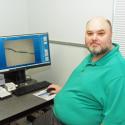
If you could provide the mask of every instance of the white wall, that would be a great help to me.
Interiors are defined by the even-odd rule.
[[[21,34],[28,33],[29,29],[29,25],[28,20],[29,19],[28,14],[28,8],[29,10],[27,0],[0,0],[0,36],[9,35],[17,34]]]
[[[52,65],[47,67],[35,69],[32,69],[28,71],[28,74],[32,74],[32,76],[33,78],[38,80],[40,81],[47,80],[53,83],[59,84],[61,85],[65,84],[66,81],[69,76],[74,69],[82,60],[88,53],[88,51],[84,48],[82,47],[62,45],[56,44],[50,44],[51,51],[50,49],[51,55]]]
[[[30,24],[29,30],[31,33],[38,32],[49,32],[50,39],[60,41],[74,43],[83,43],[84,39],[84,34],[83,34],[86,21],[94,16],[104,16],[112,20],[113,0],[30,0],[29,3],[29,26]],[[60,84],[64,84],[72,71],[81,61],[87,54],[87,51],[84,49],[79,47],[75,47],[71,46],[51,44],[50,48],[51,48],[52,65],[49,67],[45,67],[43,72],[41,72],[42,68],[36,69],[29,71],[29,74],[32,74],[32,77],[36,78],[39,80],[48,80],[48,81]]]
[[[30,0],[29,2],[30,16],[29,21],[30,19],[30,32],[49,32],[50,36],[50,39],[53,40],[68,42],[79,43],[83,43],[83,37],[84,27],[86,23],[86,21],[94,16],[104,16],[112,20],[113,0]]]

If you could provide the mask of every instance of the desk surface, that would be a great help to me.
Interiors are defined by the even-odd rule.
[[[3,100],[0,100],[0,125],[2,125],[4,123],[9,122],[18,118],[21,117],[28,115],[28,114],[40,109],[45,106],[51,104],[49,103],[53,101],[51,100],[52,101],[47,101],[38,97],[34,96],[31,92],[30,94],[28,94],[21,96],[16,96],[12,95],[12,97],[7,98]]]

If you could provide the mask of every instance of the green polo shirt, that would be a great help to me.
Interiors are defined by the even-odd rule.
[[[100,124],[107,125],[125,125],[125,61],[123,57],[121,55],[119,51],[119,46],[116,44],[114,44],[115,47],[108,53],[96,62],[91,62],[92,56],[91,54],[86,57],[81,63],[72,73],[64,87],[62,89],[56,96],[54,100],[54,108],[53,108],[55,116],[63,123],[66,125],[102,125]]]

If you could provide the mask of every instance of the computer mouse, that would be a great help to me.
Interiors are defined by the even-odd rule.
[[[50,92],[52,91],[55,91],[55,88],[47,88],[46,92],[47,91],[48,93],[55,94]]]

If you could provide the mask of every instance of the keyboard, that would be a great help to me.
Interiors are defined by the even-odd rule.
[[[46,81],[41,81],[43,82],[39,82],[29,85],[18,88],[15,90],[13,92],[14,95],[19,96],[32,92],[38,90],[47,88],[51,83],[50,83]]]

